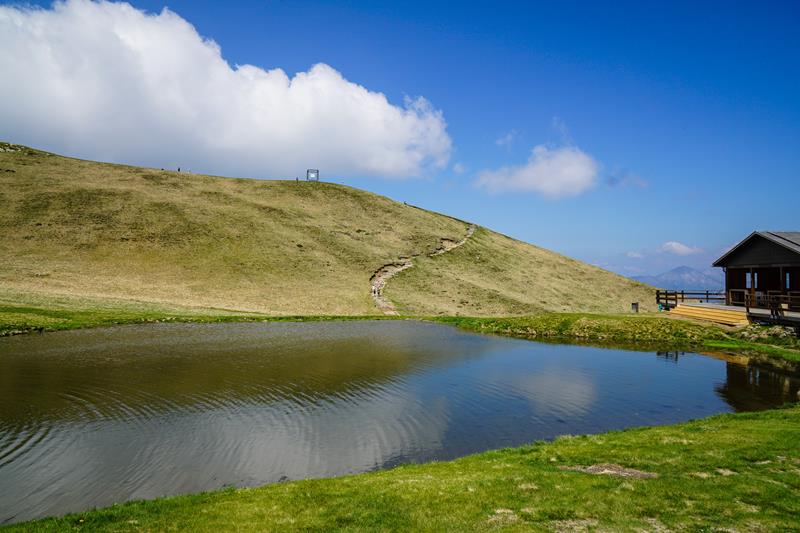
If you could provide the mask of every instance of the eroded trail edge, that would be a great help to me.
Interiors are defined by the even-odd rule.
[[[459,241],[453,241],[452,239],[444,238],[440,239],[440,244],[434,251],[427,254],[420,253],[405,257],[401,257],[396,261],[382,266],[374,273],[370,279],[371,287],[371,293],[377,307],[386,315],[397,315],[396,309],[393,303],[383,294],[388,280],[398,273],[409,268],[413,267],[413,259],[425,255],[428,257],[434,257],[451,251],[467,242],[474,233],[477,227],[473,224],[469,224],[465,237]]]

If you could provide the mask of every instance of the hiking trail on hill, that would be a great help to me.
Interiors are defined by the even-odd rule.
[[[398,273],[413,267],[413,259],[425,255],[428,257],[434,257],[448,252],[464,244],[474,233],[477,227],[473,224],[469,224],[465,237],[458,242],[448,238],[442,238],[439,245],[434,251],[427,254],[419,253],[404,257],[400,257],[397,261],[384,265],[377,270],[370,279],[371,285],[371,294],[378,308],[386,315],[396,315],[398,314],[394,305],[384,294],[384,290],[389,279]]]

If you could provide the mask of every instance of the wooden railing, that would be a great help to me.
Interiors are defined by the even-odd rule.
[[[662,309],[671,309],[684,302],[697,303],[709,303],[726,304],[726,295],[724,291],[698,291],[656,290],[656,302]]]
[[[723,291],[712,291],[656,290],[656,302],[663,309],[672,309],[680,303],[713,303],[723,305],[743,306],[747,309],[769,309],[778,312],[782,310],[793,311],[800,311],[800,291],[754,291],[750,289],[730,289],[727,293]]]
[[[737,301],[743,302],[739,305],[744,305],[749,314],[751,308],[760,309],[769,309],[772,317],[780,317],[784,316],[785,311],[800,311],[800,291],[791,291],[787,292],[775,291],[757,291],[745,290],[742,296],[737,295]],[[744,291],[734,289],[730,293]]]

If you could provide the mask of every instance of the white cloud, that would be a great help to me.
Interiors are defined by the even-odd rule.
[[[661,251],[674,254],[683,256],[701,253],[702,249],[695,247],[691,247],[679,242],[675,241],[668,241],[663,244],[660,249]]]
[[[637,259],[641,259],[645,257],[642,253],[634,251],[629,251],[625,254],[628,258]]]
[[[519,133],[515,130],[511,130],[511,131],[507,133],[501,137],[495,140],[495,145],[502,147],[509,147],[513,143]]]
[[[200,171],[273,177],[297,175],[309,167],[321,168],[323,175],[405,176],[423,174],[428,167],[443,168],[449,159],[451,143],[442,114],[422,98],[407,99],[402,106],[391,104],[384,95],[349,81],[333,68],[322,63],[290,77],[279,67],[268,71],[254,65],[229,66],[217,44],[200,36],[191,24],[170,10],[151,15],[124,3],[69,0],[46,10],[0,5],[0,138],[82,157],[107,159],[159,166],[184,166]]]
[[[534,148],[527,164],[520,166],[508,166],[495,170],[484,171],[479,174],[478,185],[493,191],[527,191],[537,193],[549,198],[555,198],[579,195],[593,186],[596,181],[600,165],[590,156],[578,148],[573,146],[551,148],[541,144]]]
[[[462,163],[458,162],[453,165],[452,169],[454,173],[459,175],[464,173],[467,171],[467,167]]]

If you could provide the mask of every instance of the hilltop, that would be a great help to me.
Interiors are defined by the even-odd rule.
[[[390,278],[384,292],[402,315],[515,315],[549,311],[625,312],[634,300],[646,309],[652,306],[652,288],[601,269],[479,227],[463,244],[450,250],[447,244],[465,240],[471,224],[364,191],[334,183],[227,178],[73,159],[18,145],[0,144],[0,303],[57,302],[96,302],[281,315],[373,315],[381,313],[371,295],[371,277],[383,267],[411,259],[413,266]]]

